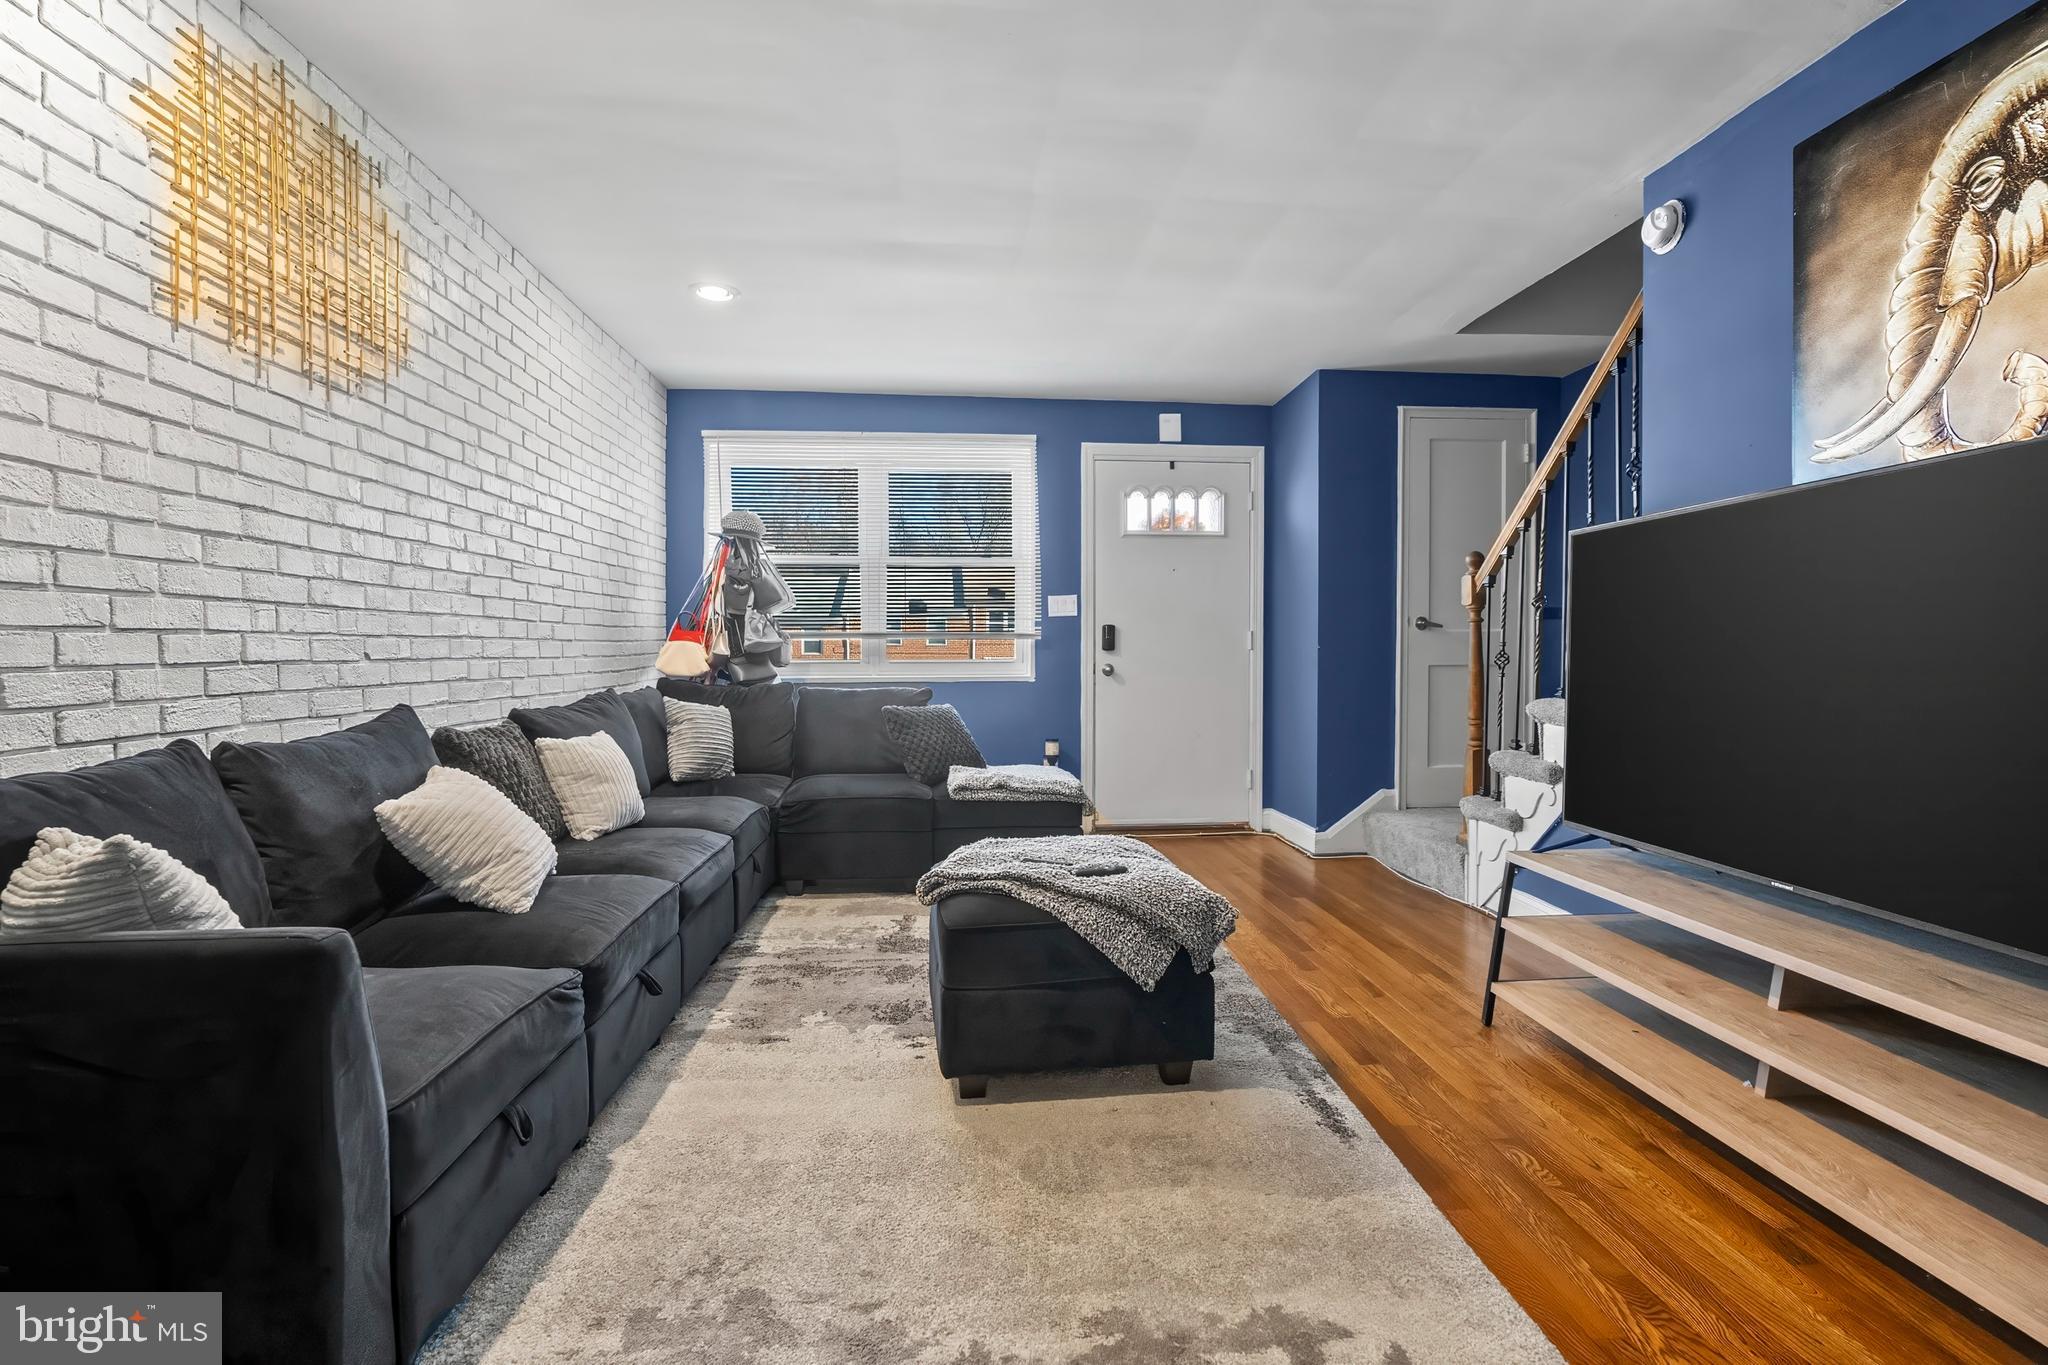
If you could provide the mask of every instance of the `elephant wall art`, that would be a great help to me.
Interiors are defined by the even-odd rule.
[[[2031,8],[1799,145],[1794,155],[1796,376],[1793,419],[1794,477],[1799,481],[2042,435],[2048,420],[2048,270],[2048,216],[2048,2]]]

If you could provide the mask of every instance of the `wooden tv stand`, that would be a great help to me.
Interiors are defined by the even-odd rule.
[[[1482,1019],[1502,1000],[1616,1075],[1838,1216],[2040,1341],[2048,1344],[2048,967],[1644,854],[1603,849],[1514,853],[1502,904],[1510,910],[1515,869],[1527,869],[1612,903],[1615,914],[1500,917]],[[1585,975],[1543,980],[1498,981],[1502,947],[1508,936],[1529,943]]]

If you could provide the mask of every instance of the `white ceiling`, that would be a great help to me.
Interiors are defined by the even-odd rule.
[[[1892,0],[796,0],[254,0],[264,16],[378,117],[662,379],[671,385],[1270,402],[1319,366],[1565,373],[1593,357],[1596,338],[1457,335],[1459,327],[1603,239],[1639,212],[1640,178],[1896,1]],[[689,298],[694,280],[734,283],[743,297],[720,308]]]

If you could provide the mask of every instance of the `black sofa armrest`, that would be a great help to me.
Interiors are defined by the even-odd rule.
[[[277,929],[17,939],[0,944],[0,1288],[71,1291],[217,1290],[223,1293],[222,1344],[229,1361],[392,1362],[388,1143],[383,1089],[353,940],[339,929]]]

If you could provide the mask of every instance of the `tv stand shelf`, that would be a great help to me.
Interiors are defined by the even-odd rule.
[[[1872,1237],[2048,1344],[2048,1044],[2048,967],[1646,855],[1615,850],[1514,853],[1511,870],[1526,869],[1604,899],[1620,914],[1513,916],[1500,920],[1487,998],[1505,1001],[1632,1085]],[[1527,943],[1584,976],[1497,982],[1500,944],[1509,937]]]

